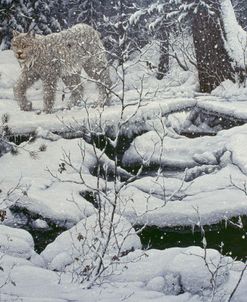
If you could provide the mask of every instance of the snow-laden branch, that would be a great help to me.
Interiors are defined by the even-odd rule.
[[[230,0],[220,0],[221,9],[221,13],[225,36],[225,45],[230,57],[234,60],[237,65],[237,67],[245,69],[246,68],[247,52],[247,33],[238,23],[232,4]]]

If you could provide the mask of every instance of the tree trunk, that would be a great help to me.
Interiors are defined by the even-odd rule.
[[[169,70],[169,29],[164,25],[161,30],[161,35],[162,35],[160,43],[160,56],[159,60],[157,76],[156,76],[158,80],[161,80]]]
[[[213,4],[211,0],[206,0],[205,2],[212,7],[214,14],[210,14],[206,8],[200,5],[196,14],[192,14],[192,28],[198,71],[200,87],[200,91],[203,92],[209,93],[224,81],[224,80],[229,79],[234,81],[233,69],[231,64],[232,60],[226,50],[224,44],[224,30],[222,26],[218,0],[215,0]]]

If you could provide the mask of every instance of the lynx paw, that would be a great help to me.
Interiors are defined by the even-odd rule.
[[[25,103],[27,104],[21,105],[20,104],[20,109],[23,111],[31,111],[32,109],[32,103],[30,102]]]

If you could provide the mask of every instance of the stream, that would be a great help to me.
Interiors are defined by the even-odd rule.
[[[223,221],[217,224],[206,226],[204,228],[206,234],[207,248],[213,248],[219,250],[225,255],[229,255],[235,257],[239,260],[247,260],[247,216],[241,217],[243,225],[243,228],[237,227],[231,223]],[[183,226],[161,228],[154,226],[147,226],[139,235],[144,248],[164,249],[174,247],[187,247],[192,245],[201,246],[202,248],[202,236],[199,227],[196,227],[193,231],[191,227],[181,227]],[[31,227],[31,224],[22,227],[30,232],[34,238],[35,246],[35,250],[39,253],[60,234],[66,229],[53,223],[49,223],[49,227],[46,229],[36,229]],[[121,166],[121,162],[123,154],[129,147],[135,137],[129,138],[123,136],[119,138],[119,143],[114,150],[109,144],[106,147],[106,155],[113,160],[116,153],[117,154],[118,160],[118,166]],[[152,166],[144,169],[141,177],[150,176],[155,175],[158,167]],[[183,172],[175,169],[166,171],[165,174],[168,177],[173,177],[182,178]],[[92,137],[98,148],[103,149],[106,144],[104,137]],[[191,139],[204,135],[214,135],[217,133],[191,133],[183,132],[183,135]],[[132,166],[127,168],[128,172],[135,173],[139,170],[138,166]],[[230,128],[236,124],[229,120],[229,125],[226,126],[226,122],[224,119],[224,128]],[[18,144],[27,139],[27,138],[18,137],[14,140]],[[92,202],[91,197],[89,196],[84,196],[88,201]],[[238,220],[237,216],[230,221],[237,222]],[[142,226],[135,226],[136,231]]]
[[[204,226],[206,240],[207,242],[207,248],[212,248],[217,250],[224,254],[240,260],[247,261],[247,216],[241,217],[243,224],[243,228],[239,228],[223,221],[217,224],[206,226]],[[159,228],[155,226],[151,226],[145,228],[139,235],[144,248],[150,248],[163,250],[164,249],[174,247],[187,247],[193,245],[203,247],[202,240],[202,235],[198,226],[193,231],[191,227],[181,227]],[[238,216],[230,220],[237,222],[238,218]],[[137,225],[136,230],[141,229]]]

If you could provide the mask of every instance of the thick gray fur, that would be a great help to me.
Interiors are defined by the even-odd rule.
[[[21,74],[14,88],[14,95],[21,109],[27,111],[32,110],[32,104],[26,99],[26,90],[36,81],[41,79],[43,84],[43,108],[46,113],[50,113],[54,105],[58,79],[61,78],[65,84],[71,91],[71,100],[68,107],[71,107],[79,101],[83,100],[83,90],[81,74],[83,68],[88,76],[96,82],[99,89],[99,98],[96,105],[102,106],[108,102],[108,89],[111,85],[108,66],[105,51],[98,32],[91,27],[85,24],[79,24],[67,30],[45,36],[14,32],[14,36],[12,40],[12,48],[21,66]]]

